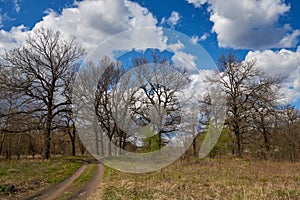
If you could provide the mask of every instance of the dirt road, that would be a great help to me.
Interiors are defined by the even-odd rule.
[[[96,192],[98,185],[99,185],[103,175],[104,169],[103,165],[101,164],[97,164],[97,169],[92,179],[75,191],[74,190],[70,191],[70,188],[72,184],[86,169],[89,164],[87,163],[86,163],[76,171],[72,176],[60,183],[49,188],[39,192],[35,195],[28,198],[26,199],[31,200],[53,200],[58,198],[63,199],[86,199],[94,193]],[[71,193],[66,198],[62,197],[67,193]]]

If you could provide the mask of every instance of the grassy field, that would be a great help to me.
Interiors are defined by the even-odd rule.
[[[170,166],[159,171],[145,174],[135,174],[123,173],[106,167],[101,191],[101,195],[104,200],[109,200],[118,199],[122,200],[147,199],[213,199],[236,199],[240,200],[261,199],[272,200],[281,199],[300,199],[300,163],[261,161],[251,161],[243,159],[230,158],[214,159],[206,158],[202,160],[197,159],[182,163],[178,161],[174,163]]]
[[[13,199],[20,198],[28,196],[39,189],[46,187],[59,182],[63,180],[71,175],[78,169],[82,166],[83,162],[81,158],[71,157],[62,157],[58,158],[53,158],[48,160],[34,159],[10,160],[6,160],[4,159],[0,160],[0,199]],[[18,192],[12,193],[5,193],[4,190],[6,184],[13,184],[16,188]]]
[[[56,199],[58,200],[66,200],[72,198],[72,197],[78,190],[79,189],[89,182],[93,177],[97,169],[97,164],[93,163],[93,164],[87,166],[86,170],[76,179],[74,181],[67,189],[67,191],[61,196]]]

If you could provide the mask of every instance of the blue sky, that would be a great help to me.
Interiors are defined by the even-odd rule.
[[[204,47],[215,62],[224,53],[233,52],[240,60],[256,59],[269,74],[280,74],[288,77],[285,87],[287,99],[296,102],[300,96],[300,46],[299,42],[300,34],[300,0],[186,0],[134,0],[130,1],[118,0],[87,0],[83,1],[63,0],[38,1],[28,0],[0,0],[0,51],[16,47],[22,43],[26,34],[36,27],[44,26],[59,30],[63,33],[75,35],[85,48],[89,51],[102,41],[114,34],[135,28],[142,27],[168,28],[185,34]],[[154,43],[148,37],[135,40],[136,44],[149,40],[149,44]],[[179,51],[180,47],[174,50]]]

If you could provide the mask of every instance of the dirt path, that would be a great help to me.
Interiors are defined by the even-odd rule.
[[[87,199],[91,196],[92,196],[96,193],[102,179],[104,171],[104,166],[102,164],[98,164],[97,172],[95,174],[92,180],[82,188],[79,190],[77,194],[76,194],[71,198],[69,199]]]
[[[78,178],[85,170],[89,164],[88,165],[87,163],[82,166],[70,177],[69,178],[45,191],[43,191],[32,197],[27,199],[34,200],[53,200],[59,197],[65,193],[66,192],[68,192],[68,189],[76,178]],[[101,179],[104,171],[104,168],[102,164],[98,164],[97,170],[92,179],[86,184],[77,191],[73,193],[69,199],[87,199],[89,195],[93,194],[96,190],[98,185],[99,185]]]

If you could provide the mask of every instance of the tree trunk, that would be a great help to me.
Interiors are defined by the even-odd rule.
[[[93,127],[95,135],[95,148],[96,152],[95,150],[96,155],[100,155],[99,148],[99,134],[98,136],[99,132],[98,129],[98,125],[95,121],[96,121],[96,118],[94,122],[93,123]]]
[[[51,149],[50,143],[51,145],[51,133],[52,125],[53,115],[52,111],[53,101],[53,90],[52,90],[50,95],[49,96],[49,101],[47,107],[47,111],[46,126],[44,134],[44,151],[43,158],[45,159],[49,159],[50,157],[51,151],[50,147]],[[55,85],[53,82],[52,85]],[[56,88],[54,87],[52,86],[52,88]]]
[[[11,138],[10,137],[8,147],[6,149],[6,159],[11,159],[12,151],[12,146],[11,148],[12,144]]]
[[[4,142],[5,140],[5,134],[3,131],[0,144],[0,157],[2,152]]]
[[[76,156],[76,130],[74,122],[72,125],[72,129],[71,131],[69,126],[68,129],[68,134],[70,138],[71,144],[71,154],[72,156]]]
[[[81,155],[84,155],[85,151],[85,147],[83,143],[80,141],[79,142],[79,146]]]
[[[20,151],[21,147],[21,143],[23,136],[23,134],[21,134],[18,140],[17,147],[17,158],[19,161],[21,153]]]
[[[236,139],[237,143],[237,155],[238,157],[242,157],[242,145],[241,136],[240,132],[237,132],[236,135],[237,141]]]
[[[108,141],[108,155],[111,156],[112,154],[112,143],[111,145],[112,141],[111,142],[112,138],[112,134]]]
[[[74,135],[72,136],[75,136],[71,138],[71,146],[72,150],[71,148],[71,154],[72,156],[76,156],[76,147],[75,142],[76,138],[74,137],[76,137],[75,133],[73,133]]]
[[[50,152],[51,154],[50,150],[51,146],[50,148],[51,140],[51,127],[52,121],[51,117],[49,117],[50,112],[49,114],[48,112],[48,118],[46,124],[46,126],[44,134],[44,147],[43,158],[45,159],[49,159],[50,157]],[[52,113],[51,114],[52,116]]]
[[[196,135],[193,139],[193,152],[196,157],[197,155],[197,141],[198,135]]]
[[[104,133],[100,132],[100,142],[101,148],[100,146],[101,150],[101,155],[104,156],[104,145],[103,138],[103,134]]]

